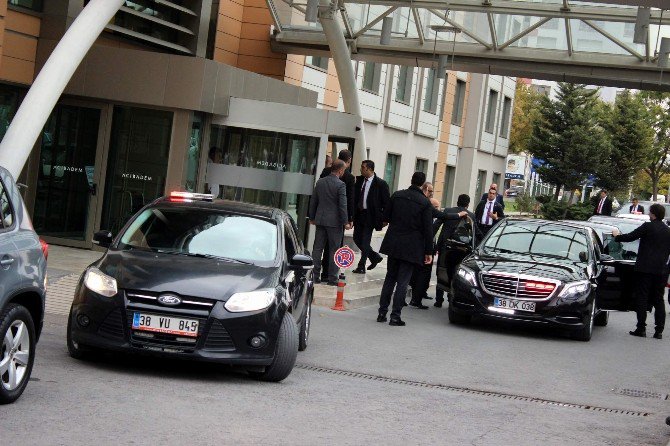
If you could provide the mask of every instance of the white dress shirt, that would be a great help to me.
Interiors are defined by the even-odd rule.
[[[484,210],[483,214],[482,215],[481,224],[488,225],[492,225],[494,222],[493,218],[488,216],[488,212],[493,212],[495,203],[495,198],[493,201],[487,200]]]
[[[363,203],[362,205],[363,209],[367,209],[367,200],[370,187],[375,175],[373,174],[374,175],[369,178],[364,178],[364,182],[363,187],[365,188],[364,190]]]

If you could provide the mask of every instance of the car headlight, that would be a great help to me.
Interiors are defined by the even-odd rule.
[[[457,273],[461,278],[473,286],[477,286],[477,284],[475,272],[468,268],[464,266],[459,266]]]
[[[261,310],[270,306],[275,300],[275,289],[267,289],[265,290],[259,290],[250,292],[238,293],[233,294],[227,301],[224,306],[229,312],[245,312]]]
[[[574,299],[582,295],[586,294],[590,291],[591,285],[589,281],[579,281],[577,282],[572,282],[565,285],[559,296],[564,299]]]
[[[98,294],[108,297],[112,297],[117,294],[118,290],[117,287],[117,283],[115,279],[105,274],[96,267],[91,267],[85,272],[84,284],[88,289]]]

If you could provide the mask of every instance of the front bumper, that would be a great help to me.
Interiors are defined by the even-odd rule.
[[[121,289],[112,299],[92,292],[80,283],[76,290],[70,314],[72,340],[87,347],[151,355],[221,363],[233,365],[266,366],[273,362],[277,336],[286,309],[276,301],[265,310],[243,313],[232,313],[226,310],[222,301],[210,301],[210,308],[203,304],[186,308],[162,306],[156,302],[146,302],[132,296],[140,294]],[[200,323],[196,339],[134,330],[131,325],[134,312],[146,314],[196,319]],[[255,336],[260,336],[266,341],[261,347],[253,348],[249,341]],[[88,318],[88,325],[83,325],[81,320],[84,315]]]
[[[515,310],[511,313],[504,313],[493,310],[494,298],[504,296],[494,296],[485,292],[479,286],[473,286],[457,276],[452,282],[452,287],[449,300],[449,304],[453,311],[459,314],[476,315],[489,319],[531,324],[541,324],[567,330],[579,330],[589,324],[590,311],[593,299],[589,294],[577,299],[565,300],[555,295],[547,300],[517,299],[536,303],[535,312],[530,312]]]

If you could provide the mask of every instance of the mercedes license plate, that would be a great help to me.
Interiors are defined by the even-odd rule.
[[[530,302],[518,300],[510,299],[498,298],[494,298],[494,307],[516,310],[530,312],[535,312],[536,304],[535,302]]]
[[[197,337],[198,331],[199,321],[188,319],[135,312],[133,318],[132,329],[137,330],[146,331],[193,337]]]

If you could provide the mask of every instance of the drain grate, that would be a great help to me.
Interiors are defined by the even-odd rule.
[[[660,393],[634,389],[619,388],[611,389],[616,393],[627,396],[645,398],[650,398],[667,400],[669,397],[669,395]]]
[[[304,364],[296,364],[295,367],[303,370],[375,381],[380,382],[396,384],[455,392],[463,394],[473,395],[528,402],[552,406],[579,409],[600,412],[633,416],[642,417],[646,417],[654,414],[649,412],[645,412],[611,408],[589,405],[557,401],[512,394],[474,389],[463,387],[430,383],[405,379],[387,377],[378,375],[357,372]]]

